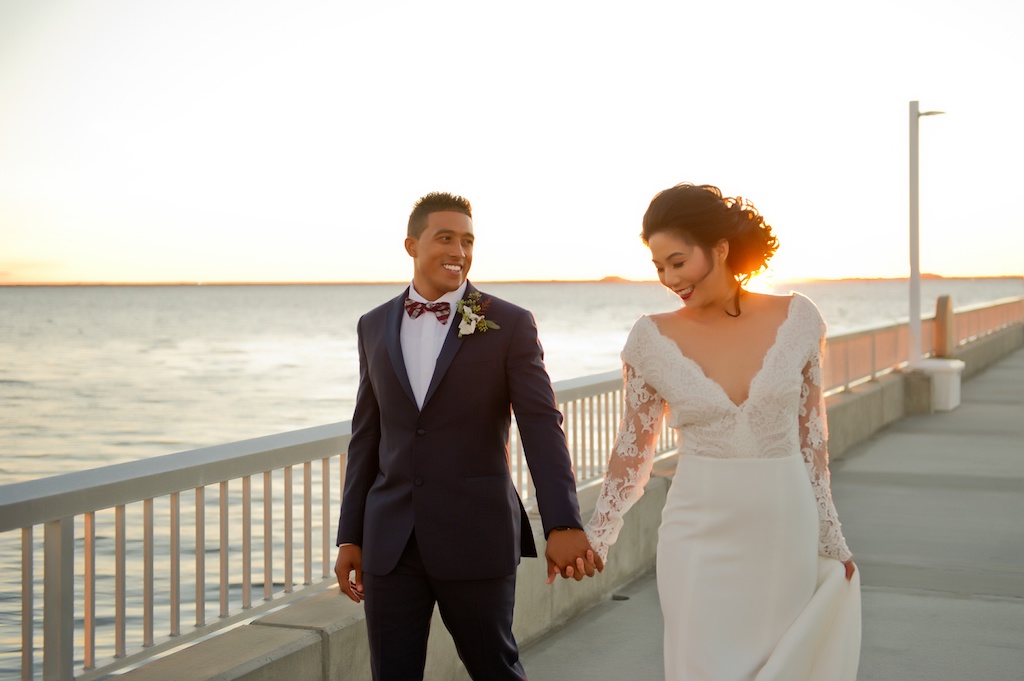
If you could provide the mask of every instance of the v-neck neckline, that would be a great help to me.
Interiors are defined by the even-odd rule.
[[[695,369],[697,374],[707,382],[714,386],[727,403],[737,410],[741,410],[751,401],[758,378],[762,375],[772,354],[779,345],[785,328],[793,317],[793,310],[797,296],[791,293],[785,317],[776,328],[773,342],[764,353],[760,366],[749,381],[745,399],[739,403],[735,402],[722,385],[708,375],[703,367],[697,362],[685,354],[677,342],[664,334],[656,321],[650,317],[645,317],[653,326],[656,334],[674,349],[678,357]]]

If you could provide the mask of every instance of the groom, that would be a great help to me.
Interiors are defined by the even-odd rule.
[[[516,570],[521,556],[538,555],[529,522],[508,470],[510,411],[515,411],[547,538],[548,584],[559,574],[579,580],[603,568],[582,532],[571,462],[533,318],[528,311],[478,291],[467,281],[474,245],[471,205],[463,197],[434,192],[419,199],[409,218],[405,249],[414,262],[413,284],[398,297],[365,314],[358,323],[360,373],[337,540],[339,547],[335,570],[342,591],[355,602],[364,601],[374,681],[422,679],[430,620],[435,603],[473,680],[526,680],[512,631]]]

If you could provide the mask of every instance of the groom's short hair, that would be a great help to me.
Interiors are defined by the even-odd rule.
[[[450,211],[461,213],[472,218],[472,208],[470,202],[464,197],[445,192],[432,192],[420,198],[415,204],[409,218],[407,232],[408,237],[419,238],[426,226],[428,215],[433,212]]]

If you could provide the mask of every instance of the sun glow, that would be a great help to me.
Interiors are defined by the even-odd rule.
[[[977,0],[966,14],[958,5],[920,1],[829,4],[797,23],[798,4],[731,0],[701,4],[640,0],[624,8],[524,0],[513,13],[465,0],[355,4],[312,0],[204,3],[200,22],[191,3],[44,3],[20,0],[0,3],[0,270],[0,282],[399,281],[409,276],[401,245],[408,212],[417,196],[437,189],[461,193],[473,201],[478,240],[476,275],[482,280],[596,280],[611,275],[637,280],[651,275],[638,235],[641,217],[654,192],[682,181],[717,184],[726,195],[750,197],[778,231],[783,246],[774,261],[782,278],[907,277],[907,101],[948,113],[923,119],[920,128],[921,269],[946,276],[1021,275],[1024,226],[1000,201],[980,201],[963,187],[963,167],[986,196],[1014,196],[1024,181],[1024,129],[1015,118],[1024,107],[1024,89],[1004,87],[1024,53],[1014,29],[1024,23],[1024,3]],[[683,28],[718,25],[728,15],[743,16],[724,54],[716,32]],[[686,65],[716,53],[716,70],[688,70],[686,88],[666,88]],[[437,91],[437,73],[456,73],[469,90],[464,97]],[[724,84],[718,73],[745,73],[743,88]],[[965,234],[1000,248],[964,248]],[[768,35],[775,49],[754,53]]]
[[[752,276],[744,288],[749,291],[759,293],[772,293],[774,290],[774,277],[768,273],[763,273]]]

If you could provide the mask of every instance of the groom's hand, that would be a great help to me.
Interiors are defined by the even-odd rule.
[[[559,573],[564,578],[573,578],[578,582],[585,576],[593,577],[596,572],[603,572],[603,562],[590,545],[583,530],[575,527],[565,529],[554,529],[549,533],[545,555],[548,567],[547,584],[552,584]]]
[[[364,599],[363,588],[363,582],[361,562],[362,556],[361,547],[353,544],[340,545],[335,567],[335,572],[341,591],[355,603],[359,603]],[[354,580],[349,577],[354,571]]]

